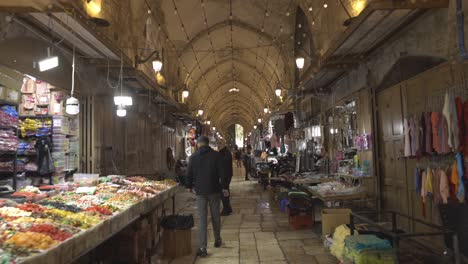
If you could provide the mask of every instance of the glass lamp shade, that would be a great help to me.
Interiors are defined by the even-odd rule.
[[[189,92],[186,88],[184,91],[183,89],[182,96],[184,98],[188,98],[189,94]]]
[[[79,101],[78,99],[74,97],[71,97],[66,100],[66,106],[65,110],[67,114],[72,115],[77,115],[79,112]]]
[[[299,70],[303,69],[305,61],[306,60],[302,57],[298,57],[297,59],[296,57],[296,65]]]
[[[279,96],[277,97],[281,96],[282,92],[283,91],[279,88],[278,87],[275,91],[276,96]]]
[[[123,108],[125,107],[121,105],[119,106],[118,107],[116,113],[118,117],[125,117],[127,113],[125,108]]]
[[[162,68],[163,65],[161,60],[157,59],[152,62],[153,68],[155,72],[160,72]]]

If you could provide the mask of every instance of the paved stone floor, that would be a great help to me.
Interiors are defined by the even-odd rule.
[[[192,238],[193,254],[185,257],[172,260],[157,261],[157,263],[184,264],[188,263],[205,264],[229,264],[233,263],[237,264],[264,263],[273,264],[288,263],[333,264],[339,262],[323,248],[321,238],[311,230],[295,230],[290,227],[287,214],[280,211],[277,205],[270,200],[268,192],[262,190],[256,180],[246,181],[241,174],[243,170],[235,168],[235,175],[231,184],[231,202],[234,211],[232,215],[222,218],[222,232],[223,246],[219,248],[213,248],[213,237],[210,223],[209,230],[208,258],[197,258],[195,254],[198,246],[198,226],[192,230]],[[196,210],[195,196],[188,193],[180,194],[177,203],[181,213],[192,213],[198,225],[198,214]]]

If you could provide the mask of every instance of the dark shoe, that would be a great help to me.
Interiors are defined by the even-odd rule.
[[[216,242],[215,240],[214,247],[217,248],[218,248],[222,246],[222,241],[221,240],[217,240]]]
[[[197,256],[202,257],[206,257],[208,254],[206,248],[200,248],[197,253]]]

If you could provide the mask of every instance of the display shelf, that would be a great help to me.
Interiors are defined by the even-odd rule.
[[[357,176],[352,174],[340,173],[334,173],[333,175],[337,176],[338,177],[343,177],[355,179],[362,179],[373,178],[370,176]]]
[[[33,119],[48,119],[53,117],[54,116],[46,115],[38,115],[34,116],[19,116],[20,119],[24,119],[28,118]]]
[[[319,193],[319,192],[315,190],[309,189],[310,192],[316,197],[324,202],[342,201],[349,200],[359,200],[367,198],[367,196],[365,192],[361,192],[349,194],[341,194],[323,195]]]

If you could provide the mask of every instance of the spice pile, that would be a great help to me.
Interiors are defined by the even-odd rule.
[[[66,240],[83,231],[94,226],[118,213],[147,198],[156,196],[161,192],[167,190],[176,185],[174,181],[151,181],[139,176],[129,177],[110,176],[101,178],[101,183],[97,185],[96,191],[93,195],[76,193],[76,191],[55,192],[55,195],[48,197],[50,195],[42,192],[36,188],[28,187],[15,194],[19,196],[26,197],[29,202],[20,204],[5,202],[0,203],[0,263],[15,263],[25,257],[39,253]]]

